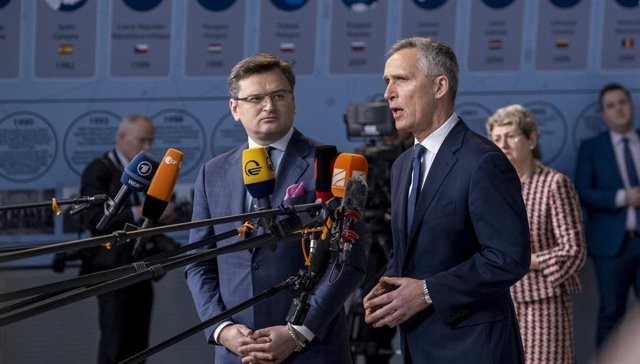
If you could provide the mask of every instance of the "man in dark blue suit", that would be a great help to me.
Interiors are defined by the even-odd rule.
[[[295,78],[290,64],[270,55],[263,54],[243,59],[233,69],[229,77],[230,110],[235,120],[241,123],[248,135],[248,142],[207,162],[200,172],[196,182],[192,220],[239,214],[249,210],[251,200],[244,187],[242,176],[242,151],[250,147],[272,147],[271,156],[276,172],[276,189],[271,198],[272,205],[309,203],[314,201],[314,177],[313,172],[315,144],[293,127],[295,108],[294,94]],[[364,251],[361,245],[355,244],[338,280],[333,274],[329,286],[329,274],[324,274],[310,302],[311,306],[302,326],[287,326],[286,318],[295,293],[287,291],[234,315],[229,320],[204,330],[208,343],[215,344],[215,364],[245,362],[286,363],[351,363],[344,302],[364,277]],[[269,247],[246,250],[188,266],[185,273],[200,319],[206,320],[282,282],[304,266],[303,254],[299,242],[279,243],[275,250]],[[238,222],[191,230],[190,238],[192,242],[240,227]],[[287,187],[302,182],[306,188],[304,194],[284,202]],[[217,247],[226,246],[238,240],[234,237],[217,243]]]
[[[530,258],[529,229],[518,176],[507,158],[492,142],[470,130],[454,111],[458,79],[458,66],[454,52],[447,46],[431,38],[416,37],[399,41],[392,48],[385,66],[384,79],[387,85],[385,96],[393,113],[397,129],[410,131],[415,136],[415,145],[396,160],[391,171],[393,254],[387,273],[364,299],[366,321],[377,327],[400,325],[402,350],[405,363],[524,363],[522,344],[509,288],[529,270]]]
[[[630,287],[634,286],[636,298],[640,298],[640,245],[639,224],[640,190],[637,173],[640,169],[640,139],[633,123],[633,105],[629,91],[619,84],[609,84],[601,90],[599,100],[602,116],[607,125],[608,130],[582,143],[578,155],[575,184],[586,212],[586,236],[589,256],[593,259],[598,285],[600,301],[597,332],[597,344],[598,348],[624,316]]]

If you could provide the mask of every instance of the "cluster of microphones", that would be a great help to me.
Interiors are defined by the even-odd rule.
[[[318,262],[311,267],[321,269],[325,264],[322,260],[327,256],[323,249],[330,249],[335,252],[340,252],[340,261],[345,262],[354,241],[358,239],[358,235],[352,228],[352,224],[360,220],[363,216],[367,193],[366,179],[368,172],[368,164],[366,158],[361,155],[349,153],[338,153],[336,146],[325,145],[316,147],[315,161],[314,165],[315,187],[317,202],[322,202],[326,209],[332,226],[332,238],[329,243],[320,244],[312,236],[311,243],[311,252],[316,254]],[[276,173],[272,162],[266,149],[262,147],[245,149],[242,158],[244,186],[255,202],[255,206],[258,211],[272,209],[270,198],[275,191],[276,181]],[[273,220],[265,218],[262,222],[266,230],[273,228]]]
[[[101,245],[130,243],[135,240],[134,255],[144,246],[146,237],[161,233],[195,228],[257,217],[258,223],[268,234],[239,240],[237,245],[185,254],[203,246],[210,246],[212,242],[239,235],[239,231],[229,231],[132,264],[131,267],[120,267],[86,276],[0,294],[0,302],[14,301],[18,298],[32,297],[0,308],[0,327],[93,295],[100,294],[146,279],[152,278],[179,267],[254,246],[265,246],[297,236],[308,238],[310,252],[314,258],[305,262],[305,269],[300,270],[295,288],[303,288],[300,298],[295,300],[287,318],[293,325],[302,323],[308,309],[308,300],[330,261],[340,268],[347,264],[352,245],[358,238],[354,224],[363,217],[367,193],[368,162],[364,156],[348,153],[338,153],[336,146],[317,146],[316,150],[314,168],[316,199],[314,203],[288,206],[284,204],[272,209],[271,200],[277,182],[274,168],[266,148],[251,148],[243,151],[242,166],[243,180],[247,191],[254,201],[257,212],[170,225],[156,226],[169,203],[179,175],[184,154],[170,147],[160,162],[149,153],[142,151],[127,165],[121,177],[122,186],[113,200],[103,195],[66,201],[65,204],[80,203],[87,206],[75,210],[81,211],[91,204],[104,203],[104,213],[97,226],[97,230],[105,230],[127,204],[133,193],[146,193],[141,215],[145,219],[141,228],[130,226],[110,234],[61,243],[41,245],[0,254],[0,263],[46,254]],[[17,206],[0,206],[0,210],[22,207]],[[328,234],[307,231],[315,228]],[[67,294],[73,288],[81,291]],[[283,219],[273,219],[277,215],[283,215]],[[54,296],[66,294],[58,299]]]
[[[325,145],[316,147],[314,169],[316,197],[318,202],[322,202],[329,210],[329,216],[333,221],[333,247],[337,244],[344,260],[348,254],[354,241],[359,237],[352,229],[352,224],[362,218],[367,194],[366,178],[368,171],[367,159],[361,155],[349,153],[338,153],[336,146]],[[142,215],[145,219],[141,229],[147,229],[159,220],[167,207],[176,184],[184,155],[180,150],[169,148],[160,162],[149,153],[143,151],[137,154],[125,169],[121,177],[122,186],[114,198],[104,203],[104,213],[96,228],[101,231],[107,227],[112,218],[121,212],[132,193],[147,193],[142,208]],[[256,203],[256,209],[260,211],[272,209],[270,200],[276,188],[275,169],[266,149],[262,147],[245,149],[242,156],[243,181],[247,191]],[[273,227],[273,219],[265,218],[262,223],[268,232]],[[145,238],[138,238],[134,248],[134,255],[140,250]]]

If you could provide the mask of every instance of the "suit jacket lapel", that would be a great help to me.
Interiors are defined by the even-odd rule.
[[[399,205],[398,209],[394,209],[399,215],[397,222],[396,229],[400,232],[396,237],[398,245],[400,248],[398,254],[394,254],[397,263],[396,264],[398,270],[397,274],[401,274],[401,263],[404,259],[406,252],[408,238],[407,223],[407,203],[409,190],[411,179],[412,168],[411,164],[413,152],[411,148],[399,157],[398,163],[400,163],[398,169],[399,173],[397,185],[398,187],[398,192],[395,196],[394,201],[398,201]]]
[[[413,241],[413,237],[417,229],[418,224],[422,219],[440,188],[457,161],[455,154],[461,147],[465,133],[468,129],[460,119],[447,136],[440,148],[434,160],[420,194],[414,215],[414,220],[408,235],[408,249]]]
[[[249,146],[246,142],[243,146],[237,148],[235,152],[229,155],[226,163],[229,167],[220,172],[224,174],[225,188],[222,189],[226,196],[225,200],[230,202],[227,211],[232,215],[241,214],[245,212],[245,208],[246,188],[245,190],[242,174],[242,152]]]

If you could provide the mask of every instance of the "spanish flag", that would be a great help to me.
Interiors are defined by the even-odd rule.
[[[72,55],[74,50],[74,46],[71,44],[59,44],[57,50],[59,55]]]

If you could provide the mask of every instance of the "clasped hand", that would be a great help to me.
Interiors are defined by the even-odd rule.
[[[387,326],[394,327],[404,322],[418,312],[428,307],[424,298],[423,285],[423,281],[411,278],[401,277],[382,277],[376,285],[367,295],[364,299],[363,303],[365,310],[365,322],[371,324],[375,327]]]
[[[288,332],[287,327],[283,325],[269,327],[253,331],[245,326],[236,324],[224,328],[220,335],[220,343],[234,353],[242,358],[242,363],[272,363],[277,364],[283,361],[294,352],[297,346]]]

